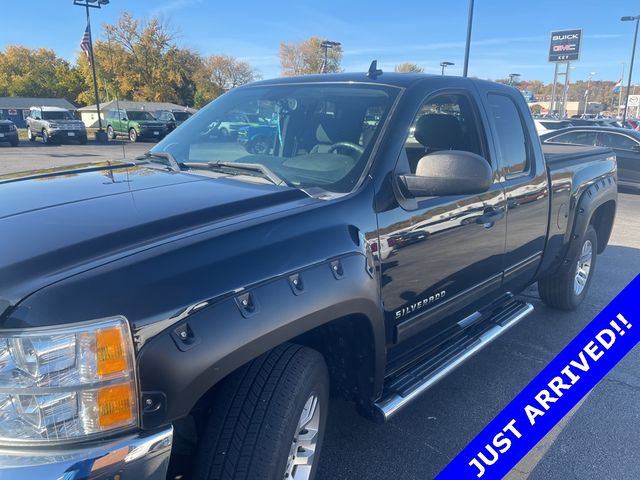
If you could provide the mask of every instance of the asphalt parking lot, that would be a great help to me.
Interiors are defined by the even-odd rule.
[[[327,435],[317,480],[364,479],[431,479],[474,438],[597,313],[640,272],[640,194],[621,193],[616,221],[609,247],[598,259],[589,297],[577,312],[559,312],[545,307],[538,298],[535,285],[523,294],[536,308],[532,314],[387,423],[379,426],[361,418],[349,404],[336,400],[332,401]],[[594,389],[584,402],[532,451],[511,475],[510,479],[640,479],[640,465],[637,454],[640,449],[640,432],[637,427],[640,416],[640,349],[636,348]],[[153,147],[151,143],[134,144],[117,142],[107,145],[48,146],[23,142],[19,148],[0,147],[0,175],[31,169],[39,169],[80,163],[130,159]]]

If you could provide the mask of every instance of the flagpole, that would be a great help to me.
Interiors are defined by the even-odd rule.
[[[624,79],[624,74],[625,64],[626,63],[622,62],[622,71],[620,83],[619,94],[618,109],[618,117],[620,114],[620,109],[622,96],[622,92],[623,86],[622,88],[622,83]]]

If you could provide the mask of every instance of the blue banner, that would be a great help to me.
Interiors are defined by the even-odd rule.
[[[640,340],[640,276],[637,276],[527,387],[437,476],[435,480],[462,479],[501,479],[631,350]]]

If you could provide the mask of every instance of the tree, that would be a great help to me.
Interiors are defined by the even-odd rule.
[[[56,55],[54,51],[42,48],[30,49],[22,46],[10,45],[0,55],[0,96],[53,97],[61,97],[73,102],[78,102],[78,96],[83,88],[82,78],[78,69]]]
[[[281,43],[279,52],[281,69],[283,75],[288,76],[320,73],[324,60],[324,50],[321,46],[323,39],[316,37],[311,37],[306,40],[298,43]],[[340,65],[342,58],[343,51],[341,46],[335,46],[328,51],[328,60],[326,68],[327,73],[332,73],[341,71]]]
[[[196,78],[197,92],[196,104],[201,105],[236,87],[253,81],[259,78],[259,74],[246,62],[238,60],[231,56],[227,55],[213,55],[203,60],[202,66]]]
[[[407,73],[423,73],[425,69],[421,67],[416,64],[407,62],[399,64],[398,64],[394,67],[394,71],[396,72]]]

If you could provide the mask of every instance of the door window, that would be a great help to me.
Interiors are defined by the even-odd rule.
[[[458,94],[445,94],[427,100],[420,109],[409,130],[405,146],[405,151],[408,159],[411,172],[415,173],[419,160],[430,153],[446,150],[462,150],[484,156],[484,149],[478,129],[478,123],[470,101],[466,96]]]
[[[499,94],[488,94],[488,100],[489,112],[495,126],[499,152],[502,160],[502,166],[506,175],[516,175],[524,173],[528,171],[530,167],[529,154],[529,147],[522,118],[515,103],[508,96]]]
[[[632,150],[638,147],[639,143],[632,139],[624,135],[619,134],[615,133],[607,133],[601,132],[598,136],[598,146],[607,147],[617,149]]]

